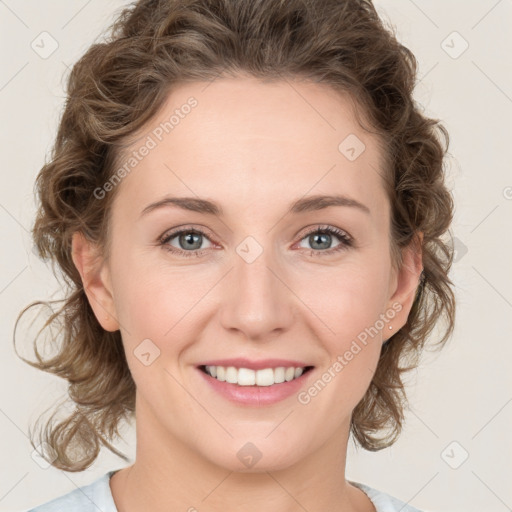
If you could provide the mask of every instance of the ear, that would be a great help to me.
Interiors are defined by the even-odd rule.
[[[399,269],[394,269],[390,281],[390,290],[392,293],[388,301],[386,311],[393,310],[397,312],[393,319],[387,325],[391,325],[393,329],[384,328],[390,332],[383,333],[383,342],[388,339],[407,323],[408,316],[414,302],[417,290],[420,283],[423,266],[422,255],[423,233],[418,232],[409,245],[401,250],[402,254],[402,264]]]
[[[81,277],[85,293],[96,317],[101,326],[106,330],[112,332],[119,329],[119,324],[115,312],[114,296],[113,296],[109,269],[100,255],[99,249],[97,245],[87,240],[82,232],[77,231],[73,234],[72,241],[72,259]]]

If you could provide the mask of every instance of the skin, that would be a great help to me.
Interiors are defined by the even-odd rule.
[[[345,480],[345,466],[351,413],[369,387],[384,341],[406,323],[422,269],[420,250],[411,246],[403,251],[404,265],[397,271],[391,265],[389,239],[390,205],[383,186],[380,151],[376,139],[357,124],[348,98],[321,84],[281,81],[269,83],[243,76],[206,83],[189,83],[173,89],[164,108],[138,134],[142,137],[127,150],[136,150],[155,127],[194,96],[199,104],[120,182],[113,205],[111,223],[112,249],[109,259],[99,258],[99,248],[76,233],[73,239],[73,258],[98,321],[108,331],[120,329],[130,370],[136,383],[136,463],[114,474],[110,485],[119,512],[147,510],[258,511],[334,510],[356,512],[376,510],[366,495]],[[348,349],[356,337],[396,303],[403,309],[305,406],[294,395],[272,406],[259,407],[237,406],[211,390],[194,366],[205,360],[241,356],[257,359],[272,357],[298,359],[315,366],[302,390],[309,388]],[[184,225],[206,231],[200,256],[186,257],[168,252],[157,240],[172,228]],[[203,197],[221,204],[225,214],[221,217],[168,207],[140,216],[143,208],[167,195]],[[287,214],[288,206],[298,198],[319,194],[344,194],[368,206],[370,215],[349,206],[333,206],[318,211]],[[340,228],[354,239],[355,245],[330,254],[324,252],[344,242],[333,235],[328,249],[317,248],[305,229],[325,225]],[[337,149],[347,134],[355,134],[367,148],[352,162]],[[160,355],[147,367],[133,354],[139,343],[148,338],[160,349]],[[235,250],[248,235],[253,237],[264,251],[249,265]],[[263,457],[251,468],[244,467],[236,454],[248,441],[257,446]],[[166,243],[181,251],[191,251],[177,237]]]

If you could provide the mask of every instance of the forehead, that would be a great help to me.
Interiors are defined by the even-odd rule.
[[[360,127],[354,115],[354,104],[347,95],[343,95],[324,84],[290,81],[263,82],[252,78],[234,78],[181,84],[173,89],[162,108],[136,135],[137,139],[120,155],[116,168],[123,166],[127,172],[121,183],[116,200],[140,211],[150,202],[160,199],[166,194],[209,198],[226,206],[224,210],[236,213],[240,208],[265,203],[269,208],[308,195],[339,193],[349,195],[379,211],[387,205],[381,177],[383,156],[377,138]]]

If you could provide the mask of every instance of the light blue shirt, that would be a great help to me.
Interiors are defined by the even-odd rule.
[[[118,470],[114,470],[108,472],[94,481],[90,484],[76,489],[66,494],[56,498],[46,503],[31,509],[26,512],[118,512],[114,502],[109,483],[110,477]],[[376,508],[377,512],[421,512],[421,511],[386,493],[375,489],[364,484],[354,482],[349,480],[350,483],[365,492]]]

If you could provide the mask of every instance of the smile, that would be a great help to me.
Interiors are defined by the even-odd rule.
[[[238,368],[231,366],[226,367],[222,366],[204,365],[199,367],[205,373],[219,381],[240,386],[270,386],[292,381],[313,368],[312,366],[300,367],[287,367],[265,368],[257,370],[242,367]]]

